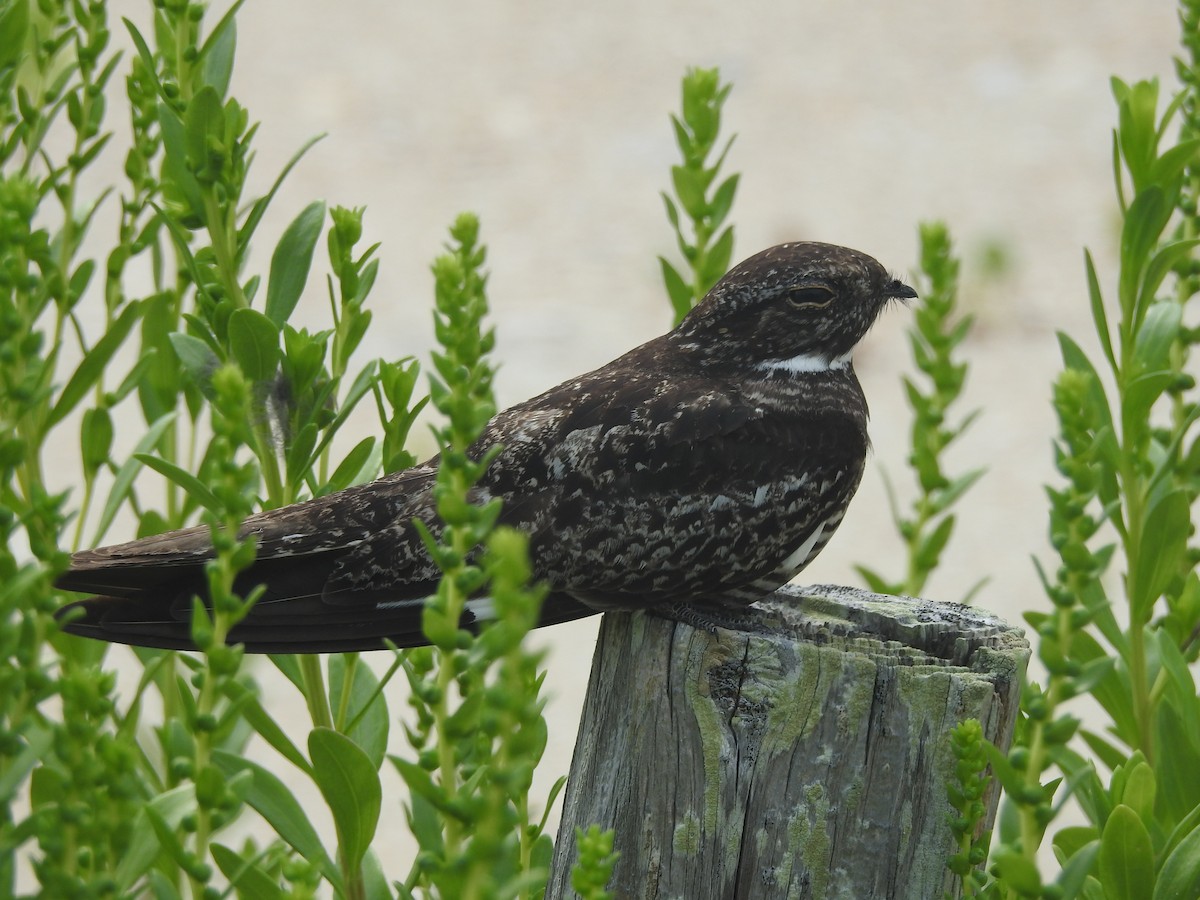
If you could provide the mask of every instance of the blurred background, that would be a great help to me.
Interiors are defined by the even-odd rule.
[[[289,177],[263,227],[254,271],[266,271],[271,246],[286,223],[312,199],[367,208],[365,243],[380,241],[381,273],[369,303],[376,317],[359,357],[427,357],[432,344],[430,263],[458,211],[476,211],[490,250],[492,320],[497,331],[498,399],[506,407],[606,361],[669,328],[671,315],[655,256],[677,254],[660,198],[677,155],[667,114],[679,107],[679,80],[688,66],[717,66],[734,87],[726,106],[725,134],[738,133],[725,170],[744,173],[731,218],[736,225],[735,261],[782,240],[822,240],[858,247],[906,278],[916,263],[918,221],[944,218],[963,258],[962,305],[978,318],[964,353],[972,366],[959,415],[980,407],[981,417],[948,457],[952,474],[985,465],[989,472],[965,498],[954,537],[926,593],[933,600],[958,601],[981,577],[991,579],[974,602],[1017,622],[1023,609],[1047,606],[1029,558],[1047,551],[1043,484],[1052,478],[1050,384],[1059,364],[1054,332],[1065,328],[1093,349],[1083,268],[1083,247],[1095,253],[1103,285],[1111,290],[1117,221],[1112,183],[1110,74],[1131,80],[1159,75],[1170,92],[1177,30],[1173,3],[1108,0],[974,4],[943,0],[905,5],[615,0],[583,7],[540,0],[438,4],[371,0],[342,4],[302,0],[252,0],[239,12],[239,44],[232,91],[260,123],[253,176],[261,193],[305,139],[327,133]],[[800,581],[857,584],[854,562],[899,575],[903,551],[889,520],[881,469],[909,496],[907,413],[900,377],[911,370],[905,330],[912,314],[896,306],[861,346],[857,366],[871,405],[874,452],[861,490],[836,538]],[[537,632],[550,651],[550,745],[541,780],[547,786],[568,768],[598,619]],[[328,321],[323,279],[313,279],[298,311],[301,324]],[[146,25],[145,4],[122,0],[112,10]],[[281,683],[271,704],[289,702],[295,692]],[[383,814],[402,833],[398,804]]]

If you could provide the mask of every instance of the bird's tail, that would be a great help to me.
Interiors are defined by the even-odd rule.
[[[429,644],[422,630],[423,600],[390,610],[376,607],[332,606],[315,598],[260,601],[228,635],[228,644],[241,644],[249,653],[324,653],[383,649],[391,645],[404,648]],[[56,613],[64,632],[109,642],[164,649],[192,650],[192,598],[167,601],[142,597],[95,596],[65,605]],[[543,603],[537,627],[573,620],[596,613],[565,594],[550,594]],[[460,622],[463,628],[474,631],[486,617],[480,610],[491,604],[469,602]]]

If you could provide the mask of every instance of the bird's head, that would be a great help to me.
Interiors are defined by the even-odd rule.
[[[872,257],[849,248],[817,242],[797,242],[778,245],[748,258],[726,274],[669,337],[679,349],[695,354],[706,363],[741,365],[752,364],[804,370],[822,369],[847,359],[851,350],[863,338],[889,300],[916,298],[916,291],[893,276]]]

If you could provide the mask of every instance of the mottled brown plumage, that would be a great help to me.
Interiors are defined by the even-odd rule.
[[[728,616],[789,580],[817,554],[839,523],[861,477],[867,450],[867,406],[848,356],[889,300],[916,295],[865,254],[828,244],[792,242],[766,250],[732,269],[678,328],[603,366],[496,415],[476,447],[504,446],[475,490],[476,499],[503,498],[502,522],[528,532],[535,575],[550,585],[542,625],[610,609],[652,609],[699,620]],[[438,576],[412,521],[437,525],[431,492],[438,460],[339,493],[252,516],[242,530],[257,537],[258,559],[238,580],[241,591],[265,583],[267,592],[229,638],[256,652],[318,652],[381,647],[386,637],[401,646],[422,644],[420,605],[435,590]],[[174,648],[188,648],[191,598],[203,594],[203,565],[212,553],[206,526],[76,554],[59,587],[101,595],[67,606],[66,631],[111,641]],[[485,597],[472,601],[462,623],[468,627],[489,610]]]

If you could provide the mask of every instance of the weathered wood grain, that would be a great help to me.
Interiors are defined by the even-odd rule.
[[[1006,747],[1011,736],[1028,645],[1020,631],[972,607],[882,596],[847,587],[784,588],[765,603],[746,631],[719,630],[715,634],[644,614],[607,614],[602,625],[570,776],[547,898],[573,898],[568,876],[575,859],[574,828],[594,823],[615,830],[619,859],[610,888],[619,898],[722,900],[737,898],[931,898],[958,887],[943,869],[952,848],[946,787],[954,766],[947,734],[963,719],[977,718],[989,738]]]

